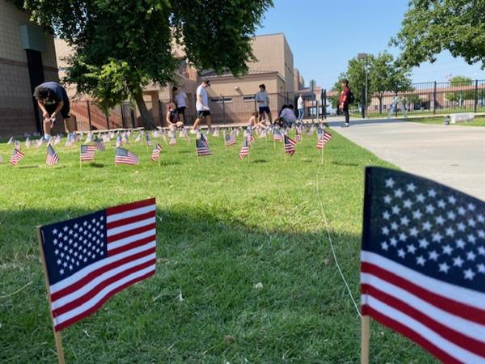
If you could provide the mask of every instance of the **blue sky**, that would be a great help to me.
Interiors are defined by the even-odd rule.
[[[390,38],[398,32],[408,4],[408,0],[275,0],[275,6],[266,13],[257,34],[284,33],[293,52],[295,68],[298,68],[304,77],[307,85],[310,79],[316,79],[317,84],[329,89],[333,86],[339,74],[346,70],[348,60],[361,52],[376,54],[385,50],[397,56],[400,50],[388,46]],[[426,63],[413,70],[412,75],[413,82],[444,81],[447,74],[463,75],[476,79],[485,79],[485,73],[478,64],[470,66],[460,58],[455,59],[447,52],[439,55],[437,61],[432,64]]]

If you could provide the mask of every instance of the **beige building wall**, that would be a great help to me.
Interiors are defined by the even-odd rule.
[[[20,26],[29,24],[29,14],[20,10],[10,2],[4,0],[0,0],[0,136],[18,135],[35,132],[36,128],[33,104],[26,53],[22,46]],[[45,49],[42,53],[44,75],[45,81],[57,81],[57,67],[53,35],[44,34]]]
[[[254,38],[252,45],[252,49],[257,61],[249,63],[248,66],[250,71],[278,71],[284,79],[285,85],[283,92],[294,92],[294,65],[293,54],[283,33],[278,34],[261,35]]]
[[[211,81],[211,87],[207,89],[210,96],[218,96],[222,95],[227,96],[232,96],[253,95],[259,92],[259,85],[264,83],[269,94],[281,92],[284,87],[284,82],[279,74],[275,72],[274,73],[259,75],[247,75],[239,78],[231,76],[221,77],[208,77]]]

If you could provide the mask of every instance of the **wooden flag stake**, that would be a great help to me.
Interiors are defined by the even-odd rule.
[[[370,316],[362,316],[361,319],[361,364],[369,364],[369,352],[370,330]]]
[[[324,150],[325,148],[324,144],[322,148],[321,159],[321,164],[323,167],[324,161]]]
[[[41,230],[38,226],[37,233],[39,242],[39,246],[41,254],[43,270],[44,274],[50,311],[52,320],[52,325],[55,341],[59,364],[65,364],[64,353],[62,344],[62,340],[61,333],[55,330],[54,323],[54,318],[52,315],[52,304],[49,292],[50,293],[48,276],[44,252],[42,245],[42,241]]]

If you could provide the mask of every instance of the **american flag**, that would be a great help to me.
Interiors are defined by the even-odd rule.
[[[175,135],[172,135],[170,138],[169,143],[167,144],[172,145],[176,145],[177,141],[175,137]]]
[[[146,145],[152,145],[152,141],[151,141],[149,133],[147,132],[145,136],[146,140]]]
[[[140,132],[135,139],[134,141],[136,142],[140,142],[141,140],[142,135]]]
[[[246,137],[245,139],[244,137],[244,142],[240,150],[239,155],[239,157],[242,161],[246,156],[249,156],[249,152],[250,148],[249,146],[250,144],[248,138],[250,137]]]
[[[110,139],[109,134],[102,134],[102,141],[105,143],[109,143],[110,141]]]
[[[20,150],[21,150],[21,145],[20,141],[16,140],[15,139],[14,148]]]
[[[259,137],[260,139],[265,138],[266,138],[267,134],[267,130],[265,129],[263,129],[260,134]]]
[[[213,137],[219,137],[219,128],[215,128],[213,132]]]
[[[364,220],[361,259],[361,295],[362,314],[367,315],[416,342],[442,361],[448,363],[485,363],[485,203],[462,193],[429,180],[401,172],[381,168],[371,167],[366,169]]]
[[[307,134],[308,136],[312,136],[314,132],[314,127],[313,125],[308,129]]]
[[[93,133],[91,132],[90,131],[87,135],[87,137],[85,141],[85,144],[88,144],[92,142],[93,138]]]
[[[41,136],[41,138],[37,140],[35,144],[36,148],[36,149],[40,148],[40,147],[43,143],[43,139]]]
[[[210,156],[211,154],[209,149],[206,143],[200,139],[196,139],[196,146],[197,156]]]
[[[11,143],[14,143],[15,140],[14,137],[12,137],[8,140],[7,145],[13,144]]]
[[[67,147],[72,147],[75,142],[75,137],[71,134],[69,133],[67,137],[67,139],[65,145]]]
[[[162,150],[162,149],[161,145],[157,143],[154,148],[151,155],[151,160],[154,161],[158,161],[160,154]]]
[[[332,134],[322,129],[322,133],[318,133],[317,148],[319,150],[323,149],[325,144],[332,139]]]
[[[54,146],[60,143],[62,138],[61,135],[58,135],[55,137],[54,138],[53,144]],[[52,139],[52,137],[50,140],[51,143]],[[40,140],[42,141],[42,137]],[[42,144],[42,143],[43,142],[39,143]]]
[[[285,153],[286,153],[291,156],[296,152],[294,151],[296,151],[294,147],[296,144],[296,142],[287,136],[285,134],[284,138],[285,148]]]
[[[273,133],[273,139],[276,141],[281,141],[283,140],[283,136],[280,130],[279,129],[275,129]]]
[[[23,158],[24,158],[25,154],[23,154],[20,150],[16,149],[14,149],[11,155],[10,160],[10,164],[13,165],[17,165],[19,161]]]
[[[115,159],[115,164],[126,164],[135,165],[139,163],[139,159],[137,155],[134,154],[123,148],[118,147],[116,150]]]
[[[109,136],[110,140],[114,139],[115,134],[114,131],[110,131],[109,134]]]
[[[156,264],[156,199],[150,199],[106,209],[77,218],[41,227],[42,250],[46,265],[53,321],[55,330],[60,331],[98,310],[114,294],[135,283],[155,274]]]
[[[30,138],[28,137],[27,137],[25,142],[25,146],[26,148],[30,148],[31,144]]]
[[[47,150],[46,164],[50,166],[52,166],[58,163],[59,159],[59,158],[53,147],[49,143]]]
[[[234,145],[236,144],[236,140],[235,136],[233,132],[231,132],[227,135],[225,135],[225,146],[229,146]]]
[[[97,136],[96,135],[94,142],[95,140],[95,146],[97,150],[105,151],[103,150],[105,150],[105,145],[103,141]]]
[[[94,160],[95,152],[97,148],[93,145],[81,145],[80,148],[80,160],[83,161],[90,161]]]
[[[296,131],[295,141],[298,143],[301,141],[301,129],[297,128]]]
[[[121,147],[122,143],[122,138],[120,134],[118,134],[116,141],[116,146],[117,148]]]

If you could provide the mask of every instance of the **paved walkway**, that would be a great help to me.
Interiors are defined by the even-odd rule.
[[[379,157],[398,166],[404,170],[439,182],[469,194],[485,201],[485,127],[457,126],[431,125],[409,122],[380,120],[352,121],[350,128],[339,128],[343,124],[340,118],[329,121],[329,125],[346,138],[367,149]]]

